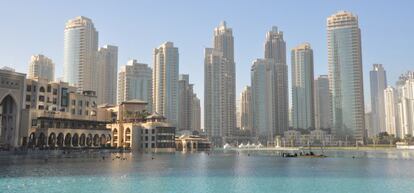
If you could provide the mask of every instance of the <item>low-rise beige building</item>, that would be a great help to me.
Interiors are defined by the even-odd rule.
[[[165,117],[157,113],[149,114],[146,110],[147,102],[135,100],[122,102],[116,106],[110,106],[102,107],[102,109],[106,109],[106,113],[102,113],[103,118],[111,122],[106,125],[111,131],[113,137],[111,141],[111,146],[122,148],[129,148],[134,151],[153,152],[175,152],[175,128],[167,121]]]

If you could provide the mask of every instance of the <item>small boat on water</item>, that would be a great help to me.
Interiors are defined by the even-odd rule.
[[[414,145],[409,145],[408,143],[404,142],[397,142],[396,144],[396,148],[399,149],[407,149],[414,150]]]

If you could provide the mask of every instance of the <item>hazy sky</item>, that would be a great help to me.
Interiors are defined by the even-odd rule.
[[[254,59],[263,57],[263,44],[266,32],[274,25],[283,31],[288,50],[288,63],[290,67],[290,49],[303,42],[309,42],[314,50],[315,76],[327,73],[326,18],[339,10],[348,10],[359,16],[359,22],[362,33],[362,48],[366,99],[369,94],[369,71],[373,63],[382,63],[387,71],[388,83],[393,85],[400,74],[408,70],[413,70],[414,20],[414,1],[379,1],[343,0],[339,1],[327,0],[253,1],[212,0],[198,1],[183,0],[133,1],[90,1],[78,0],[62,1],[50,0],[36,1],[8,1],[0,1],[0,16],[2,23],[0,34],[0,67],[6,65],[14,68],[20,72],[27,72],[30,55],[41,53],[53,59],[56,65],[56,77],[62,77],[63,49],[63,32],[66,21],[76,16],[83,15],[92,19],[99,34],[99,45],[111,44],[119,47],[119,67],[132,59],[152,65],[152,49],[167,41],[171,41],[179,48],[180,58],[180,73],[190,73],[190,82],[195,83],[195,91],[203,101],[203,72],[204,48],[212,46],[213,29],[224,19],[233,30],[235,45],[235,55],[237,74],[237,97],[245,85],[250,84],[250,71],[251,63]]]

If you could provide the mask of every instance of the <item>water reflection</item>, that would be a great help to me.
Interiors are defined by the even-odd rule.
[[[127,154],[94,154],[48,155],[48,162],[44,161],[44,155],[0,157],[0,190],[9,190],[5,192],[101,192],[155,192],[195,192],[273,192],[277,190],[284,190],[290,192],[296,192],[291,190],[298,190],[314,192],[331,192],[338,187],[343,189],[343,192],[408,192],[414,188],[414,158],[414,151],[341,151],[325,150],[325,154],[329,156],[328,158],[283,158],[274,153],[240,153],[229,151],[224,152],[202,153],[150,154],[131,153]],[[126,159],[116,159],[117,155]],[[107,157],[103,161],[102,156]]]

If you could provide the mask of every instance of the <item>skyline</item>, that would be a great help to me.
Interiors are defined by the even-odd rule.
[[[27,73],[29,60],[31,55],[42,54],[52,59],[56,66],[56,77],[63,77],[63,32],[65,24],[68,20],[80,15],[91,18],[99,34],[100,47],[106,44],[114,45],[119,47],[118,69],[130,59],[136,59],[142,63],[147,63],[152,67],[152,50],[166,41],[172,41],[180,50],[180,74],[190,74],[190,80],[195,86],[194,90],[203,102],[203,81],[204,73],[202,69],[204,58],[204,48],[211,44],[212,29],[224,19],[233,30],[235,41],[236,80],[236,97],[240,94],[243,87],[250,83],[249,74],[252,61],[262,56],[264,35],[273,25],[278,27],[284,34],[289,58],[291,49],[296,45],[308,41],[312,46],[314,51],[315,77],[327,72],[326,18],[339,10],[346,10],[358,15],[362,36],[365,102],[366,106],[370,106],[369,83],[369,71],[374,63],[383,64],[387,73],[389,85],[394,85],[399,75],[410,69],[409,50],[414,40],[407,38],[413,26],[406,25],[407,21],[414,16],[409,10],[411,2],[405,2],[398,5],[382,1],[372,5],[368,2],[361,3],[356,1],[344,3],[333,3],[323,7],[318,7],[318,12],[310,15],[303,12],[314,9],[318,4],[305,2],[299,5],[287,2],[276,2],[279,7],[294,8],[297,12],[286,12],[269,11],[273,6],[261,6],[256,3],[241,3],[225,2],[223,7],[214,7],[214,3],[196,3],[185,1],[176,3],[164,2],[133,2],[131,6],[127,3],[109,2],[105,3],[104,8],[112,10],[117,19],[108,18],[107,14],[94,10],[97,1],[82,3],[83,7],[79,7],[74,3],[59,3],[43,1],[29,4],[21,2],[12,2],[0,7],[0,16],[14,18],[3,22],[5,26],[13,26],[3,30],[4,35],[0,37],[0,41],[6,46],[0,47],[0,56],[0,66],[10,66],[21,72]],[[141,17],[148,15],[150,8],[159,7],[159,15],[152,17]],[[190,7],[196,9],[202,9],[193,17],[188,17],[191,12]],[[166,9],[177,10],[177,14],[168,14]],[[369,10],[380,10],[385,8],[390,11],[382,12],[374,12]],[[137,7],[143,7],[135,12],[127,11]],[[287,61],[289,68],[288,74],[291,74],[291,62]],[[231,3],[232,11],[224,11]],[[54,17],[50,17],[50,11],[56,11]],[[253,10],[255,14],[244,14]],[[383,45],[389,45],[384,49],[379,49]],[[208,14],[215,11],[221,14]],[[384,38],[391,34],[393,38]],[[262,5],[270,4],[263,1]],[[164,19],[168,15],[170,20]],[[19,12],[14,11],[19,7]],[[304,34],[302,29],[307,29]]]

